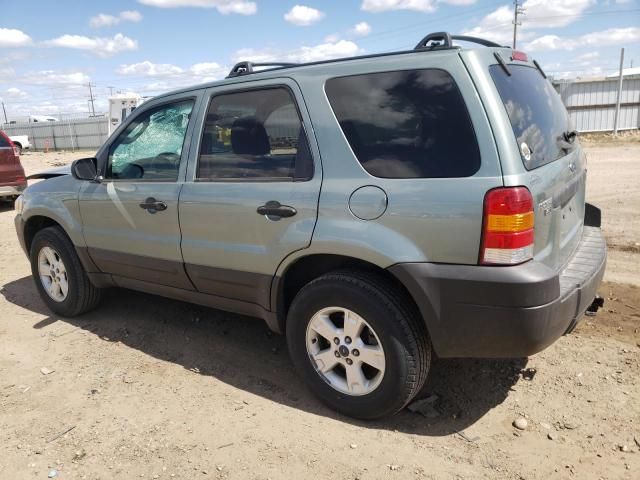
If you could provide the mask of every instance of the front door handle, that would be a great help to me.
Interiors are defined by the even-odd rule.
[[[257,213],[261,215],[265,215],[269,217],[291,217],[297,214],[297,210],[290,206],[285,205],[281,205],[278,201],[269,201],[264,205],[257,207]]]
[[[149,197],[143,202],[138,205],[142,208],[146,210],[150,213],[153,214],[159,211],[163,211],[167,209],[167,206],[165,202],[159,201],[152,197]]]

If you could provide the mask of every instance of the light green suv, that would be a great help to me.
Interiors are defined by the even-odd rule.
[[[310,387],[325,403],[350,416],[369,419],[392,414],[403,408],[424,385],[433,357],[516,357],[538,352],[572,329],[587,309],[595,311],[602,301],[595,296],[605,268],[606,248],[599,226],[599,209],[585,204],[586,161],[562,103],[539,65],[522,53],[479,39],[439,33],[426,36],[414,50],[297,65],[239,63],[225,80],[171,92],[148,101],[125,120],[93,158],[75,161],[69,174],[44,174],[39,177],[56,177],[30,186],[17,203],[16,229],[30,260],[36,287],[49,308],[61,316],[79,315],[98,305],[103,287],[124,287],[263,318],[272,330],[286,334],[292,360]],[[462,49],[455,43],[480,44],[480,48]]]

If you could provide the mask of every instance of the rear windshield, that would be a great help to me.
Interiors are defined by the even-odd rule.
[[[498,65],[491,65],[490,73],[506,108],[509,119],[512,126],[525,167],[530,170],[552,162],[568,154],[575,147],[565,139],[565,135],[573,130],[566,110],[558,94],[537,69],[527,66],[509,65],[510,76]]]

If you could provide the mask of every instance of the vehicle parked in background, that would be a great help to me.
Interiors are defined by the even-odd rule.
[[[8,137],[10,138],[17,150],[17,154],[20,155],[24,149],[31,149],[31,144],[27,135],[12,135]]]
[[[29,118],[29,122],[37,123],[40,122],[55,122],[59,121],[59,119],[55,117],[48,116],[42,115],[30,115]]]
[[[48,308],[63,316],[79,315],[98,305],[103,287],[120,286],[263,318],[273,331],[285,333],[293,362],[310,387],[326,404],[350,416],[370,419],[392,414],[403,408],[422,389],[434,357],[520,357],[535,354],[574,329],[584,312],[602,305],[594,300],[605,269],[606,245],[599,226],[599,210],[585,204],[586,161],[563,104],[539,65],[521,52],[481,39],[438,33],[425,37],[414,50],[297,65],[278,64],[257,72],[265,64],[238,63],[225,80],[178,90],[149,100],[129,114],[94,157],[75,161],[70,173],[31,185],[16,203],[16,230],[31,263],[35,285]],[[487,48],[462,49],[452,40],[478,43]]]
[[[12,201],[16,198],[23,192],[27,185],[24,170],[20,162],[18,149],[11,140],[4,132],[0,131],[0,200],[8,200]]]

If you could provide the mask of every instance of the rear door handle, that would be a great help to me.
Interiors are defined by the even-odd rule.
[[[290,206],[285,205],[281,205],[278,201],[269,201],[264,205],[257,207],[257,213],[261,215],[265,215],[269,217],[282,217],[286,218],[296,215],[297,211],[296,209]]]
[[[153,214],[159,211],[163,211],[167,209],[167,206],[165,202],[159,201],[152,197],[149,197],[143,202],[138,205],[142,208],[146,210],[150,213]]]

